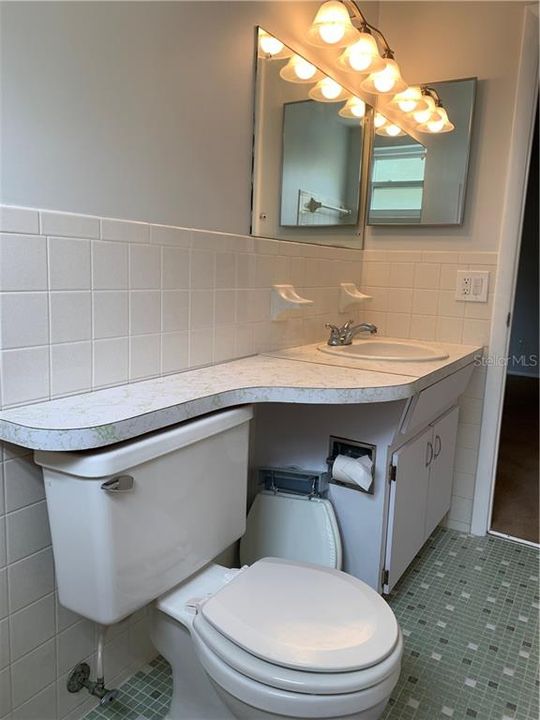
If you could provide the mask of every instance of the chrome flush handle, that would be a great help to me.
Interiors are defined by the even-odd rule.
[[[119,475],[101,484],[101,489],[111,494],[115,494],[126,493],[132,491],[134,486],[134,478],[129,475]]]

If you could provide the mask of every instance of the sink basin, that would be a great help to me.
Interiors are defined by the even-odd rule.
[[[357,340],[350,345],[342,346],[335,346],[321,345],[318,349],[322,352],[352,359],[386,361],[405,361],[409,362],[442,360],[448,358],[448,353],[438,348],[420,342],[405,340],[398,340],[382,338],[370,339]]]

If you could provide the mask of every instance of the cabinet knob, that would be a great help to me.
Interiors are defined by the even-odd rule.
[[[442,443],[441,439],[439,435],[435,435],[435,442],[434,459],[436,459],[439,455],[441,451],[442,447]]]

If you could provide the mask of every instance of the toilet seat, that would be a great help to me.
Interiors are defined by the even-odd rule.
[[[198,650],[207,660],[206,665],[213,665],[207,662],[212,654],[218,658],[232,670],[255,681],[274,688],[304,694],[334,695],[357,692],[378,685],[393,675],[400,662],[403,644],[400,632],[395,646],[390,655],[377,665],[358,671],[325,673],[294,670],[267,662],[250,654],[229,640],[216,630],[199,614],[195,619],[192,628],[192,637]],[[212,674],[211,667],[206,668]]]
[[[363,670],[378,665],[393,652],[399,637],[399,628],[392,610],[376,592],[358,579],[334,569],[265,557],[236,575],[233,580],[201,604],[193,625],[201,637],[210,638],[207,624],[233,644],[262,661],[293,670],[315,673],[345,673]]]

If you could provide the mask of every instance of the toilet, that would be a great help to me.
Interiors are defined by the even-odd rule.
[[[35,459],[43,468],[60,604],[101,624],[111,625],[152,601],[152,636],[156,649],[172,664],[173,694],[168,720],[199,720],[305,718],[374,720],[381,716],[399,676],[403,643],[398,623],[388,604],[368,585],[340,571],[341,547],[335,516],[328,500],[261,492],[254,501],[246,527],[246,507],[249,425],[253,411],[246,406],[215,413],[105,449],[82,453],[35,452]],[[213,559],[241,537],[241,569],[230,569],[214,563]]]

